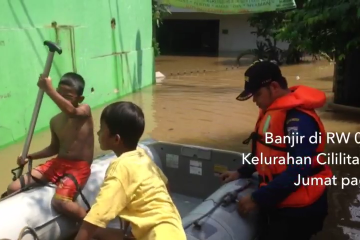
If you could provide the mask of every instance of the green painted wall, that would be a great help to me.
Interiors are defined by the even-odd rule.
[[[37,78],[43,69],[47,55],[47,51],[43,44],[44,39],[58,42],[63,49],[63,54],[55,57],[54,64],[50,74],[56,86],[61,75],[69,71],[75,71],[81,74],[86,80],[86,88],[84,94],[86,103],[95,108],[122,96],[154,83],[155,79],[154,70],[154,59],[152,44],[152,20],[151,1],[137,0],[27,0],[0,0],[0,148],[24,137],[29,125],[38,89],[36,85]],[[51,117],[60,111],[57,107],[45,94],[35,131],[47,128]],[[115,22],[115,26],[110,25],[113,18]]]

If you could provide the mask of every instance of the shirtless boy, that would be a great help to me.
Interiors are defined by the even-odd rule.
[[[18,158],[18,165],[24,165],[29,159],[33,160],[54,157],[31,171],[33,177],[42,181],[55,183],[57,185],[56,192],[53,198],[52,204],[55,210],[77,220],[82,220],[86,215],[86,210],[73,201],[78,193],[77,187],[72,179],[68,177],[62,177],[65,173],[73,175],[77,181],[80,189],[86,184],[91,172],[90,166],[93,159],[94,144],[93,123],[90,106],[86,104],[80,104],[84,99],[83,94],[85,83],[83,78],[79,74],[70,72],[63,75],[56,90],[53,87],[50,78],[40,76],[37,84],[54,102],[62,111],[50,120],[51,138],[50,145],[42,150],[28,155],[26,159]],[[22,188],[20,178],[8,185],[8,195]],[[37,184],[28,172],[21,177],[26,186]]]

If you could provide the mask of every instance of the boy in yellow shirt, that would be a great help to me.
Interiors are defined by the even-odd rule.
[[[106,107],[102,112],[100,129],[98,132],[98,139],[102,150],[112,150],[119,157],[111,163],[107,170],[103,184],[93,206],[85,218],[75,240],[89,240],[93,238],[111,240],[121,240],[123,235],[121,231],[113,229],[104,229],[110,221],[118,217],[130,223],[134,237],[138,240],[186,240],[186,236],[182,226],[181,217],[168,192],[165,181],[167,181],[162,172],[143,150],[137,148],[138,142],[144,131],[145,124],[143,111],[136,105],[130,102],[116,102]]]

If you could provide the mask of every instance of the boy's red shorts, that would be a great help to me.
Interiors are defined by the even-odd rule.
[[[54,159],[49,160],[43,164],[35,168],[38,171],[43,174],[43,175],[48,181],[53,183],[57,185],[55,196],[55,198],[62,200],[69,200],[73,201],[78,194],[78,190],[76,185],[72,179],[68,177],[63,177],[64,174],[70,174],[74,176],[78,183],[80,188],[83,188],[87,181],[91,173],[91,169],[89,163],[85,161],[78,161],[61,159],[57,158],[52,158]]]

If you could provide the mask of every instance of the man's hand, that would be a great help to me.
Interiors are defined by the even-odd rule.
[[[17,159],[17,164],[20,166],[22,166],[26,164],[29,160],[30,159],[26,158],[24,159],[22,156],[22,154],[20,154]]]
[[[52,86],[51,79],[50,77],[46,77],[41,74],[40,73],[39,79],[37,85],[38,87],[44,91],[45,91],[51,88]]]
[[[238,213],[241,215],[245,215],[257,208],[257,204],[252,200],[251,195],[249,195],[242,197],[238,202]]]
[[[240,175],[237,171],[229,171],[222,173],[220,177],[220,179],[221,179],[223,183],[225,183],[239,179]]]

